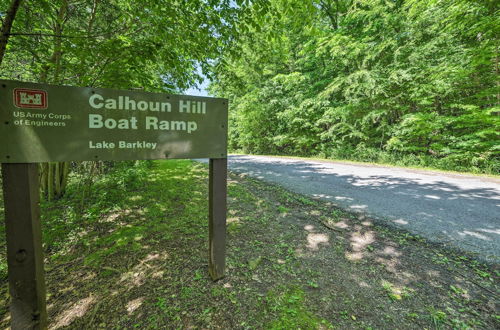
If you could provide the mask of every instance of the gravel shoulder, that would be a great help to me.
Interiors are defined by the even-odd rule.
[[[234,155],[229,157],[229,169],[234,172],[246,174],[259,179],[278,184],[294,192],[331,202],[342,208],[372,217],[384,223],[422,236],[431,241],[474,254],[479,258],[486,261],[496,263],[500,262],[500,181],[495,178],[425,171],[410,169],[336,162],[310,161],[279,157]]]

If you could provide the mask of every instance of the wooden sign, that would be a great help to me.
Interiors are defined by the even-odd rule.
[[[217,158],[226,157],[227,143],[227,115],[228,103],[225,99],[179,95],[160,94],[132,91],[79,87],[57,86],[0,80],[0,158],[3,163],[49,162],[73,160],[122,160],[184,158]]]
[[[208,258],[209,272],[213,280],[223,278],[225,269],[226,211],[227,181],[227,100],[223,99],[89,88],[46,85],[0,80],[0,159],[2,171],[5,213],[11,321],[11,329],[47,329],[46,297],[43,264],[42,239],[40,221],[38,162],[84,160],[123,160],[177,158],[210,158],[209,169],[209,229]]]

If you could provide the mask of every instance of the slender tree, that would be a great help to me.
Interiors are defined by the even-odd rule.
[[[13,23],[22,0],[12,0],[8,9],[3,19],[1,32],[0,39],[0,66],[1,66],[6,49]]]

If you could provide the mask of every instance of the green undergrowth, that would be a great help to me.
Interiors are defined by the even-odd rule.
[[[348,213],[335,207],[244,176],[229,174],[226,277],[214,283],[208,275],[208,170],[206,165],[186,160],[116,163],[111,170],[90,180],[83,175],[72,175],[66,196],[58,201],[41,203],[49,320],[51,328],[94,329],[129,328],[312,329],[346,328],[373,329],[383,328],[438,329],[498,328],[498,272],[496,268],[427,244],[423,238],[376,225],[369,219]],[[5,241],[0,241],[0,328],[7,327],[9,315],[5,259]],[[4,234],[3,219],[0,231]]]
[[[330,328],[334,328],[327,320],[321,319],[309,311],[305,302],[305,293],[301,288],[295,287],[288,287],[284,286],[268,292],[266,299],[266,311],[271,317],[272,320],[264,326],[270,329],[307,329]]]

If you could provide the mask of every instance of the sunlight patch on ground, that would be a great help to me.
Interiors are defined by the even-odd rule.
[[[307,248],[311,250],[317,251],[319,249],[319,245],[323,243],[324,244],[328,244],[329,240],[329,236],[327,234],[319,233],[309,233],[307,237]]]
[[[373,231],[368,231],[362,234],[358,232],[356,232],[352,234],[350,239],[351,243],[351,247],[354,252],[358,252],[363,250],[369,245],[375,241],[375,235]]]
[[[397,220],[393,220],[393,222],[399,224],[403,225],[407,225],[408,223],[408,221],[401,219],[395,219]]]
[[[476,232],[468,231],[462,231],[464,232],[459,232],[459,235],[463,237],[468,235],[476,238],[484,240],[491,241],[491,238],[488,237],[484,235],[480,234]]]
[[[353,201],[353,199],[348,197],[342,196],[337,196],[336,195],[335,200],[346,201]]]
[[[235,223],[239,223],[241,222],[239,217],[228,217],[226,222],[228,223],[226,224]]]
[[[128,197],[128,200],[131,201],[135,202],[139,201],[143,199],[143,196],[139,195],[134,195],[136,196],[132,196]]]
[[[398,257],[402,255],[401,253],[396,250],[393,246],[386,246],[382,252],[383,255],[385,255],[393,257]]]
[[[361,287],[370,288],[371,286],[367,283],[364,281],[362,281],[358,283],[360,286]]]
[[[116,211],[107,215],[107,217],[105,217],[100,221],[110,223],[114,223],[119,217],[129,215],[131,212],[131,210],[119,210],[121,211]]]
[[[83,281],[89,281],[94,279],[98,276],[97,275],[96,273],[91,271],[92,272],[88,272],[85,276],[80,279]]]
[[[410,290],[405,287],[399,286],[386,280],[381,280],[381,285],[386,292],[387,295],[393,300],[401,300],[406,296],[408,296],[409,291]]]
[[[359,261],[359,260],[363,259],[364,256],[363,252],[345,252],[345,258],[351,261]]]
[[[440,272],[436,270],[428,270],[426,273],[427,276],[432,278],[435,277],[437,278],[442,276],[441,272]]]
[[[332,196],[324,194],[312,194],[313,197],[318,198],[325,199],[329,199],[333,198]]]
[[[350,209],[355,210],[362,210],[367,209],[367,205],[363,205],[357,204],[356,205],[352,205],[351,204]]]
[[[362,228],[358,225],[354,226],[358,231],[351,234],[350,240],[351,250],[353,251],[346,251],[345,256],[348,260],[355,261],[363,260],[365,248],[374,242],[375,242],[375,235],[373,231],[368,231],[364,233],[359,232]]]
[[[403,283],[407,284],[418,279],[414,274],[408,272],[402,271],[404,272],[400,272],[401,277],[404,278]]]
[[[312,225],[308,225],[304,226],[304,228],[305,230],[310,232],[314,230],[316,228]]]
[[[88,297],[80,300],[74,304],[68,309],[58,316],[55,324],[52,329],[57,329],[62,327],[69,326],[75,319],[83,317],[94,303],[96,299],[93,295]]]
[[[397,274],[398,272],[397,267],[400,263],[398,259],[396,258],[386,259],[381,257],[377,257],[375,260],[379,263],[385,266],[386,270],[392,273]]]
[[[70,285],[70,286],[65,287],[60,290],[59,291],[60,294],[64,294],[71,291],[75,290],[75,286],[74,285]]]
[[[500,235],[500,229],[477,229],[477,230],[482,232],[495,234]]]
[[[129,285],[129,287],[137,287],[142,285],[145,281],[146,275],[145,271],[141,270],[143,271],[129,272],[123,274],[120,280],[120,282],[127,282]]]
[[[338,221],[340,222],[336,222],[333,226],[334,226],[341,229],[348,229],[349,227],[349,225],[344,221]]]
[[[373,287],[364,280],[357,274],[351,274],[351,278],[361,287],[366,288],[370,288]]]
[[[145,298],[143,297],[139,297],[141,298],[138,298],[128,302],[126,306],[126,309],[129,316],[143,304]]]
[[[129,288],[142,286],[148,278],[152,277],[155,278],[163,277],[164,271],[159,269],[158,270],[158,266],[148,264],[155,261],[168,259],[169,255],[165,252],[161,253],[150,253],[134,267],[131,271],[124,273],[121,277],[120,282],[124,282]]]

